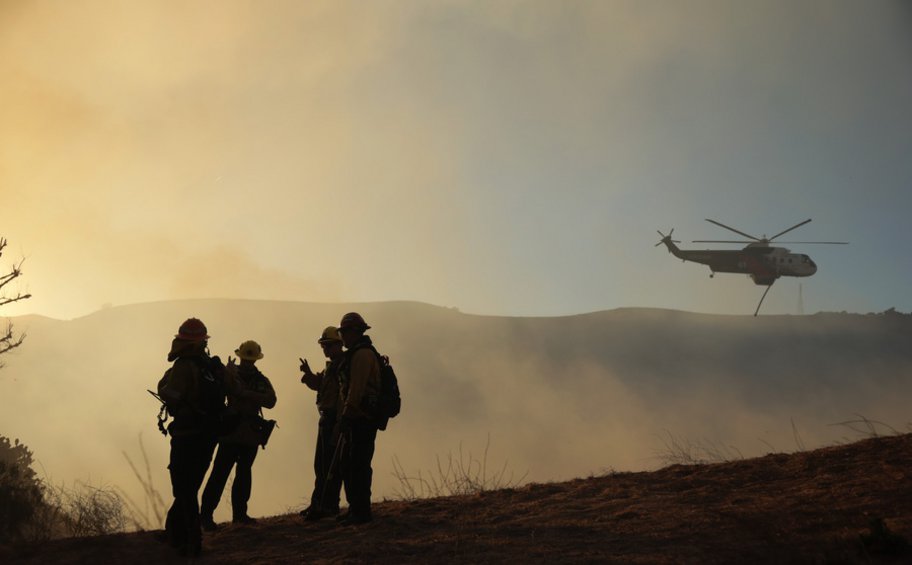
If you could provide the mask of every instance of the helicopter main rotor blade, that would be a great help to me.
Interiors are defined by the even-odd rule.
[[[850,242],[842,242],[828,241],[824,242],[818,241],[787,241],[783,242],[774,242],[777,244],[841,244],[846,245]],[[721,240],[691,240],[692,243],[716,243],[739,244],[751,244],[757,242],[747,241]]]
[[[752,241],[740,241],[718,240],[692,240],[692,243],[719,243],[742,244],[746,244],[757,243]]]
[[[705,219],[709,222],[729,230],[739,234],[740,235],[747,237],[756,241],[760,241],[760,238],[745,233],[725,225],[721,223],[711,219]]]
[[[767,239],[771,241],[780,236],[812,221],[808,219],[795,225]]]
[[[791,241],[787,242],[775,242],[781,244],[841,244],[845,245],[849,244],[849,242],[819,241]]]

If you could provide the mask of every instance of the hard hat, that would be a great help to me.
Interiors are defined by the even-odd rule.
[[[351,312],[344,315],[341,320],[339,328],[340,330],[345,329],[352,328],[364,330],[370,329],[370,326],[365,321],[361,315],[355,312]]]
[[[325,343],[338,342],[342,342],[341,337],[337,328],[333,326],[327,326],[323,331],[318,343],[322,344]]]
[[[207,329],[203,322],[196,318],[189,318],[180,325],[178,333],[175,336],[176,338],[189,341],[202,341],[206,340],[210,337],[207,333]]]
[[[264,356],[260,345],[256,342],[252,340],[244,341],[234,353],[242,360],[255,361],[263,358]]]

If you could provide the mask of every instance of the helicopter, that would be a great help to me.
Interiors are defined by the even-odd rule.
[[[707,243],[748,244],[740,250],[683,250],[674,245],[681,242],[672,239],[673,229],[666,235],[657,230],[662,239],[655,246],[664,244],[670,253],[684,261],[691,261],[709,266],[711,279],[718,272],[747,274],[757,286],[767,286],[753,316],[757,315],[767,293],[776,280],[782,276],[803,277],[811,276],[817,272],[817,266],[807,254],[792,253],[788,248],[769,245],[777,238],[797,228],[809,223],[811,219],[803,221],[770,237],[759,238],[711,219],[706,221],[745,237],[752,241],[708,240],[693,240],[692,243]],[[797,244],[827,244],[844,245],[849,242],[827,241],[778,242],[780,243]]]

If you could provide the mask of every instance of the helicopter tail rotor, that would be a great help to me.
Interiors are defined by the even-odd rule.
[[[667,241],[674,243],[680,243],[680,240],[675,240],[671,239],[674,229],[673,227],[667,235],[662,233],[661,231],[657,230],[657,233],[663,238],[659,242],[655,244],[655,248],[663,244]]]

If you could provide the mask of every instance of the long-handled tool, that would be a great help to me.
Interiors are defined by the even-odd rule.
[[[335,475],[338,471],[341,456],[343,452],[344,446],[346,439],[346,434],[340,434],[328,469],[325,478],[320,500],[320,509],[323,510],[327,489],[331,480],[335,480]]]

